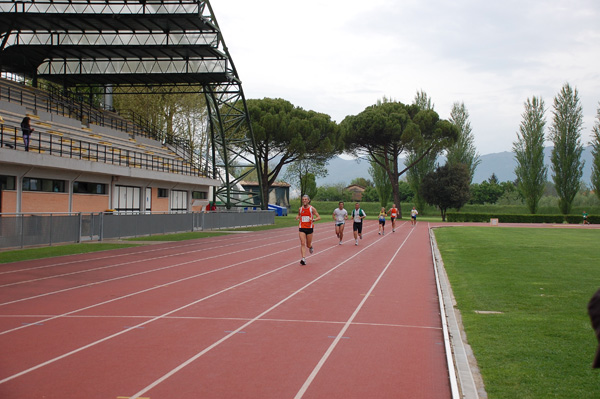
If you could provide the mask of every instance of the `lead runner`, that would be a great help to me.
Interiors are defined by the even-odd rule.
[[[300,220],[299,227],[299,234],[301,250],[301,256],[300,265],[306,265],[305,252],[307,247],[312,255],[314,250],[312,244],[313,231],[314,227],[314,222],[320,220],[320,217],[316,209],[310,205],[310,198],[306,194],[302,196],[302,205],[299,209],[298,215],[296,216],[296,220]]]

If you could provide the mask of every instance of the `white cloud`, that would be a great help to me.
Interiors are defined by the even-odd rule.
[[[584,111],[584,143],[588,142],[600,95],[600,4],[595,0],[549,0],[483,2],[479,0],[460,0],[449,2],[440,0],[416,1],[377,0],[373,1],[341,0],[290,2],[278,0],[222,0],[212,5],[244,87],[246,98],[280,97],[304,108],[326,113],[339,122],[346,116],[358,113],[384,96],[410,104],[418,90],[423,90],[431,97],[439,114],[448,119],[452,103],[462,100],[468,109],[478,151],[482,154],[510,150],[520,123],[524,100],[532,96],[542,96],[550,110],[554,96],[566,82],[578,88]],[[548,125],[552,115],[548,111]]]

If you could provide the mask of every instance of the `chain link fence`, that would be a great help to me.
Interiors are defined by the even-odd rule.
[[[11,248],[21,248],[29,246],[51,245],[59,243],[90,241],[101,241],[107,239],[114,239],[182,232],[201,231],[239,228],[274,224],[275,212],[258,210],[243,212],[229,212],[225,211],[205,213],[201,212],[171,213],[120,214],[116,213],[6,213],[0,214],[0,249]]]

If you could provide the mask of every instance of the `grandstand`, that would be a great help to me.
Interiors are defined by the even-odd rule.
[[[240,149],[252,148],[254,144],[240,81],[208,1],[192,0],[125,1],[76,0],[64,1],[34,1],[27,2],[0,1],[0,135],[0,213],[39,212],[102,212],[109,210],[124,212],[163,212],[200,211],[210,201],[218,201],[226,208],[256,205],[257,198],[250,198],[240,187],[240,181],[255,169],[255,160]],[[211,159],[204,159],[184,142],[170,139],[136,115],[121,115],[110,109],[93,107],[82,92],[95,92],[108,99],[120,87],[127,87],[140,93],[173,87],[188,92],[200,91],[206,98],[209,116]],[[20,126],[24,116],[30,116],[33,129],[29,153],[25,152]],[[229,167],[234,163],[239,166],[252,166],[244,176],[233,178]],[[240,132],[250,131],[249,138],[240,145]]]

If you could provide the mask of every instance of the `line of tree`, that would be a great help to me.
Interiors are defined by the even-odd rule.
[[[574,200],[581,187],[584,163],[581,157],[583,150],[581,135],[583,127],[583,111],[579,98],[578,90],[566,82],[553,100],[552,119],[547,138],[553,143],[551,158],[552,179],[559,199],[558,204],[561,213],[569,215]],[[515,172],[517,179],[517,187],[531,214],[537,213],[539,201],[542,197],[547,178],[547,169],[544,165],[543,151],[545,136],[544,129],[546,124],[544,100],[535,96],[526,101],[517,139],[513,144],[517,165]],[[592,142],[594,162],[592,169],[592,186],[600,199],[600,174],[598,173],[600,164],[600,136],[598,132],[600,124],[600,106],[597,112],[598,121],[592,130]]]
[[[262,175],[263,198],[268,198],[268,189],[278,178],[283,168],[288,168],[284,179],[299,187],[302,193],[317,196],[316,178],[327,175],[326,163],[330,158],[345,152],[369,161],[372,186],[367,187],[367,197],[376,197],[384,207],[390,200],[397,204],[409,198],[421,209],[426,203],[438,207],[443,214],[443,204],[423,188],[424,181],[431,182],[432,176],[449,181],[442,173],[462,173],[462,164],[468,172],[468,184],[459,183],[470,190],[467,200],[473,203],[491,203],[509,187],[490,180],[477,185],[470,184],[481,158],[476,150],[468,110],[463,102],[454,102],[448,121],[440,118],[430,97],[422,90],[417,92],[411,105],[384,98],[356,115],[349,115],[338,125],[326,114],[305,110],[285,100],[266,98],[246,101],[257,147],[255,155]],[[513,144],[516,162],[516,189],[531,213],[536,213],[548,180],[548,169],[544,164],[544,141],[553,142],[551,158],[551,176],[558,196],[560,212],[567,214],[580,187],[584,163],[581,159],[582,149],[583,112],[577,89],[566,83],[555,97],[551,111],[552,118],[547,135],[544,99],[535,96],[526,100],[516,140]],[[166,132],[166,140],[175,136],[188,140],[193,151],[199,154],[208,149],[205,103],[203,95],[173,92],[159,95],[124,95],[117,97],[116,106],[120,111],[132,111],[147,118],[154,125]],[[599,104],[590,144],[593,148],[592,189],[600,199],[600,108]],[[436,163],[444,157],[447,163],[443,166]],[[400,165],[400,156],[405,156],[404,164]]]

